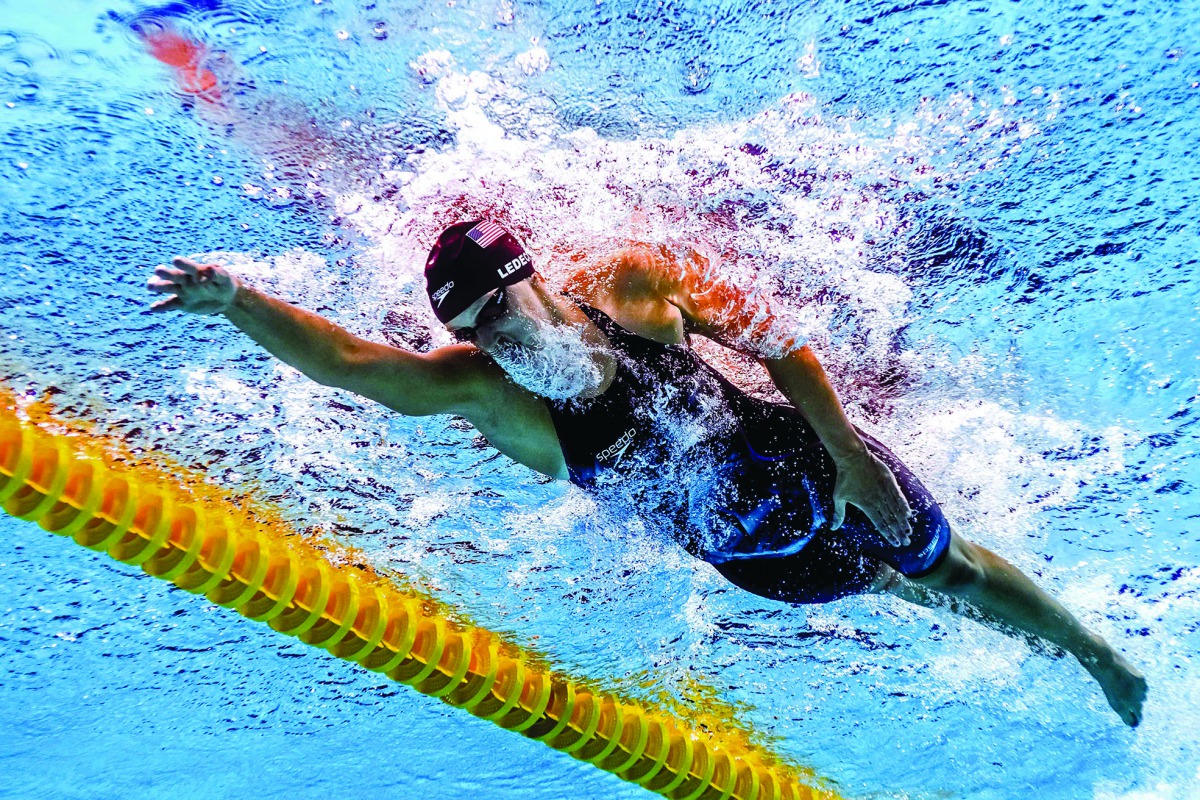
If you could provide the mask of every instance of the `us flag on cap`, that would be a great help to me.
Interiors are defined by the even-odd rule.
[[[472,240],[482,248],[486,248],[497,240],[506,233],[505,229],[495,222],[489,221],[482,221],[466,234],[468,238]]]

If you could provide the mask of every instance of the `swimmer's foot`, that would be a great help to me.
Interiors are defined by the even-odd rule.
[[[1122,656],[1110,647],[1104,644],[1105,650],[1093,659],[1080,660],[1082,664],[1101,686],[1108,702],[1113,709],[1129,727],[1137,727],[1141,721],[1143,716],[1142,707],[1148,691],[1148,685],[1143,675]]]

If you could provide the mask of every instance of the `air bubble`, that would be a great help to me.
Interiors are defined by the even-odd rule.
[[[16,58],[9,62],[5,67],[5,71],[10,75],[17,77],[21,77],[29,73],[32,69],[32,63],[24,58]]]
[[[693,57],[684,64],[684,75],[683,90],[689,94],[701,94],[711,87],[711,71],[707,63],[698,58]]]

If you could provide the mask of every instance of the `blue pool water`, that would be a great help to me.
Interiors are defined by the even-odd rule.
[[[568,670],[638,696],[700,706],[717,696],[778,752],[812,766],[852,798],[1078,798],[1178,800],[1200,796],[1200,631],[1198,291],[1195,235],[1200,219],[1198,7],[1195,3],[753,2],[386,2],[182,1],[165,6],[56,0],[37,4],[0,3],[0,377],[139,448],[164,450],[217,483],[273,500],[298,527],[340,538]],[[891,445],[931,487],[959,532],[1009,557],[1142,667],[1152,687],[1142,728],[1125,730],[1081,669],[949,615],[874,596],[797,609],[745,594],[623,515],[504,461],[452,418],[402,419],[273,363],[221,320],[147,316],[144,278],[173,254],[213,254],[259,285],[372,338],[423,348],[446,342],[425,304],[418,266],[440,224],[492,207],[523,234],[550,278],[563,276],[568,255],[637,238],[695,245],[725,260],[729,276],[787,301],[861,424]],[[440,796],[502,798],[641,798],[643,791],[246,622],[5,517],[0,528],[0,797],[105,798]],[[167,23],[208,44],[231,91],[224,118],[182,96],[130,27]],[[707,350],[732,376],[762,390],[754,371]]]

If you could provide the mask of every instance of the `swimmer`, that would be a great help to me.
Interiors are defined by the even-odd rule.
[[[1148,684],[1125,658],[1003,558],[953,533],[936,502],[916,477],[884,446],[852,425],[813,351],[785,331],[767,303],[718,278],[700,253],[638,244],[587,265],[556,292],[534,268],[530,255],[510,232],[491,220],[472,220],[447,227],[433,245],[424,268],[430,307],[458,343],[421,354],[359,338],[323,318],[258,291],[221,266],[180,258],[157,268],[147,287],[163,297],[151,309],[224,316],[266,350],[320,383],[352,391],[406,415],[454,414],[467,419],[499,452],[545,475],[570,482],[644,516],[734,584],[758,595],[789,603],[821,603],[864,592],[888,593],[919,605],[943,607],[1021,638],[1055,655],[1072,654],[1100,685],[1110,706],[1131,728],[1139,725]],[[788,403],[770,403],[740,391],[691,350],[690,339],[697,334],[757,359]]]

